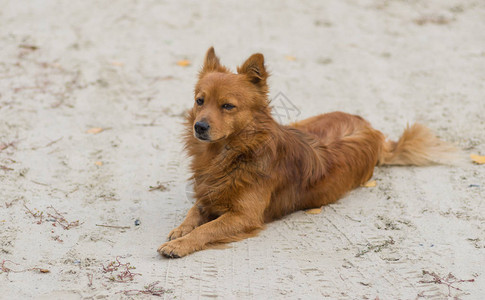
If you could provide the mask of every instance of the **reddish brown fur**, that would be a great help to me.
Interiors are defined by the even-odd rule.
[[[386,141],[384,135],[361,117],[340,112],[335,112],[316,116],[288,126],[279,125],[271,116],[268,98],[267,75],[262,54],[253,54],[234,74],[220,64],[212,47],[208,52],[195,89],[195,98],[204,98],[204,105],[195,105],[188,115],[185,137],[187,151],[192,158],[191,170],[193,174],[196,203],[189,211],[183,223],[169,234],[170,241],[159,247],[159,252],[168,257],[181,257],[214,244],[241,239],[254,234],[266,223],[298,210],[313,208],[335,202],[348,191],[371,179],[375,165],[390,164],[407,164],[422,165],[438,162],[454,149],[432,135],[426,127],[417,124],[407,129],[398,142]],[[210,124],[210,142],[198,140],[194,135],[194,124],[202,120]],[[221,108],[225,102],[235,105],[234,109],[228,110]]]

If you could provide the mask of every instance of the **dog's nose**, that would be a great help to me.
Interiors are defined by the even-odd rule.
[[[195,132],[198,134],[203,134],[207,132],[210,127],[210,125],[208,123],[204,122],[196,122],[194,126]]]

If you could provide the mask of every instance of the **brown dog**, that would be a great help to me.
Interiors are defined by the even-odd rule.
[[[157,250],[166,257],[181,257],[214,244],[238,240],[253,235],[268,222],[298,210],[320,207],[334,202],[351,189],[355,188],[371,179],[375,165],[424,165],[446,162],[454,148],[438,139],[424,126],[417,124],[407,128],[398,142],[386,141],[384,135],[361,117],[340,112],[334,112],[313,117],[289,126],[280,125],[271,116],[268,97],[267,74],[263,54],[253,54],[234,74],[220,64],[213,48],[209,48],[195,90],[195,105],[187,116],[186,147],[192,159],[191,168],[193,174],[196,202],[181,225],[169,233],[168,241]]]

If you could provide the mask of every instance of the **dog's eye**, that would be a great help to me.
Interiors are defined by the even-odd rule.
[[[202,98],[198,98],[197,97],[196,102],[199,106],[203,105],[204,101],[204,99]]]
[[[231,104],[227,103],[225,104],[224,105],[223,103],[222,108],[226,110],[230,110],[234,108],[235,108],[235,106]]]

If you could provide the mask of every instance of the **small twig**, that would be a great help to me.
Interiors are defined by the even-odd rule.
[[[63,243],[63,240],[59,237],[61,236],[56,235],[58,236],[53,236],[52,239],[59,242],[59,243]]]
[[[54,211],[54,213],[51,213],[47,212],[47,216],[52,219],[47,221],[53,221],[52,225],[55,226],[58,224],[65,230],[68,230],[74,227],[76,227],[82,224],[78,220],[71,222],[70,222],[59,212],[52,206],[49,206],[48,209],[50,209]],[[24,206],[27,210],[26,213],[28,213],[37,219],[38,217],[39,221],[38,220],[37,224],[41,224],[43,221],[44,212],[43,211],[39,212],[35,212],[35,213],[31,210],[24,204]]]
[[[50,185],[45,183],[40,182],[33,180],[31,180],[31,182],[39,185],[50,187]],[[65,194],[69,194],[69,192],[58,188],[52,187],[53,192],[54,191],[58,191],[61,192]]]
[[[349,217],[351,216],[346,215],[347,218],[353,221],[361,223],[360,222],[362,221]]]
[[[156,186],[149,186],[149,191],[153,191],[158,190],[163,191],[167,190],[167,188],[163,183],[159,183],[159,181]]]
[[[96,224],[96,226],[103,227],[111,228],[124,229],[129,229],[132,227],[128,226],[122,226],[110,225],[100,224]]]
[[[32,182],[39,185],[45,186],[49,186],[49,185],[44,183],[33,180],[30,181]]]
[[[431,280],[422,280],[418,282],[423,283],[428,283],[443,284],[447,286],[448,290],[448,297],[451,297],[451,289],[456,289],[454,290],[463,291],[459,288],[452,285],[456,283],[468,282],[472,282],[476,281],[474,279],[462,280],[458,279],[451,273],[450,273],[445,277],[441,277],[437,274],[435,272],[431,272],[424,270],[422,271],[424,275],[429,275],[433,277],[433,279]]]
[[[42,149],[40,148],[45,148],[49,147],[58,142],[62,140],[64,138],[62,137],[58,139],[50,142],[43,146],[35,147],[30,148],[33,150]]]
[[[0,151],[4,150],[10,147],[15,147],[15,142],[9,142],[11,143],[6,143],[0,144]]]
[[[0,169],[4,170],[5,171],[11,171],[15,169],[11,168],[10,168],[3,165],[0,165]]]
[[[129,263],[121,263],[119,259],[121,257],[117,257],[116,256],[115,261],[110,262],[106,267],[102,264],[103,271],[104,273],[108,273],[113,274],[113,272],[118,272],[118,274],[114,275],[112,275],[109,279],[112,281],[116,282],[125,283],[129,281],[133,281],[135,276],[138,275],[143,275],[139,273],[132,273],[131,270],[136,269],[136,268]],[[122,267],[123,269],[121,270],[118,269]]]
[[[50,271],[51,270],[36,267],[19,270],[15,270],[10,268],[5,265],[7,262],[11,263],[15,265],[20,265],[10,260],[2,260],[2,262],[0,265],[0,274],[3,273],[7,273],[7,275],[8,277],[8,273],[12,272],[13,273],[18,273],[30,271],[37,271],[41,273],[49,273]]]
[[[87,274],[88,280],[88,286],[91,287],[93,283],[93,275],[94,274],[91,273]]]
[[[71,222],[67,221],[63,215],[63,214],[60,213],[52,206],[47,207],[53,210],[54,210],[55,214],[53,214],[47,213],[47,215],[55,220],[63,229],[68,230],[72,228],[72,227],[76,227],[80,225],[80,224],[79,220],[78,220]]]
[[[23,205],[26,210],[27,210],[26,213],[28,213],[34,217],[35,219],[39,218],[39,222],[38,220],[37,224],[41,224],[43,220],[43,212],[38,212],[36,213],[32,212],[25,204]]]
[[[67,192],[69,193],[66,194],[70,194],[75,192],[79,190],[79,186],[75,186],[77,187],[72,190]]]

